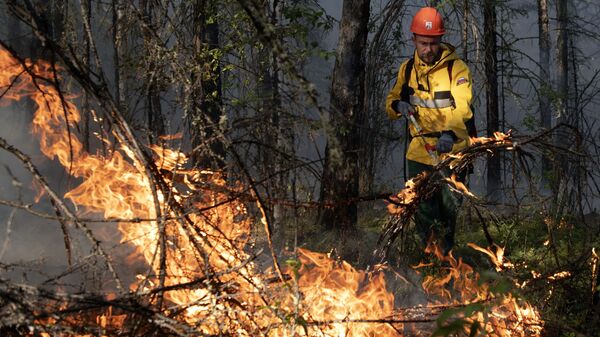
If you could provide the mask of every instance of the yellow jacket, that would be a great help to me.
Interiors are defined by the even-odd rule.
[[[471,132],[470,125],[474,128],[473,113],[471,109],[472,93],[472,82],[470,72],[465,62],[459,59],[451,45],[442,43],[442,56],[434,65],[428,65],[419,59],[418,54],[414,52],[414,63],[408,83],[409,93],[408,99],[417,112],[417,121],[423,130],[422,136],[418,135],[413,125],[409,127],[412,138],[406,154],[407,159],[430,165],[434,164],[425,149],[424,142],[435,146],[440,133],[444,131],[453,131],[456,138],[452,153],[469,145]],[[392,103],[397,100],[401,100],[402,87],[405,82],[406,65],[410,62],[404,61],[399,69],[396,82],[386,98],[386,112],[390,118],[397,119],[401,117],[397,112],[392,109]],[[452,64],[449,71],[448,64]]]

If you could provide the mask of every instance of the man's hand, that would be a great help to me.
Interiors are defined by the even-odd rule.
[[[436,144],[436,151],[439,153],[447,153],[451,151],[453,146],[455,142],[456,136],[454,136],[453,132],[449,131],[444,131],[438,140]]]
[[[402,116],[402,115],[406,116],[410,113],[414,113],[415,112],[414,107],[407,102],[398,100],[396,100],[392,102],[392,108],[398,115]]]

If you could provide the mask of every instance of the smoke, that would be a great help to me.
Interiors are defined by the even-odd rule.
[[[92,251],[89,241],[82,232],[69,223],[62,225],[57,219],[47,218],[57,216],[49,200],[35,184],[33,176],[21,161],[8,151],[2,150],[0,154],[0,199],[3,203],[0,207],[0,268],[4,269],[2,275],[16,281],[41,282],[64,274],[60,282],[66,281],[78,283],[87,287],[96,285],[83,280],[103,279],[86,275],[103,273],[104,265]],[[38,138],[31,133],[31,124],[36,105],[24,98],[18,102],[10,102],[6,99],[0,99],[0,112],[2,119],[0,126],[0,135],[6,142],[27,155],[50,186],[60,197],[79,182],[71,177],[57,161],[48,159],[40,151]],[[114,223],[89,224],[96,237],[110,249],[116,247],[114,258],[124,261],[131,252],[129,246],[119,244],[120,237]],[[45,216],[40,216],[18,207],[9,206],[6,203],[28,206],[32,210]],[[74,211],[78,208],[65,198],[66,205]],[[124,275],[133,278],[133,270],[126,269]]]
[[[57,263],[60,259],[57,251],[55,242],[60,242],[60,237],[54,226],[49,226],[47,221],[31,215],[24,211],[5,206],[0,206],[0,244],[3,248],[0,263],[11,264],[27,261],[44,260],[50,263]],[[3,123],[0,124],[0,136],[9,143],[28,155],[42,169],[46,168],[35,139],[28,130],[31,122],[31,104],[23,102],[2,107],[0,111]],[[3,150],[0,154],[0,193],[2,200],[23,204],[30,204],[34,202],[37,194],[33,185],[31,175],[15,157]],[[49,207],[41,207],[40,211],[48,212]]]

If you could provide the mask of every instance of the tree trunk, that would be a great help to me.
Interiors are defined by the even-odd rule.
[[[266,191],[271,201],[268,210],[271,214],[274,240],[277,250],[283,248],[282,244],[285,240],[285,209],[280,201],[285,199],[288,176],[283,169],[285,160],[280,153],[290,153],[290,147],[281,122],[281,115],[282,111],[280,89],[280,67],[277,53],[270,47],[264,46],[258,53],[258,85],[257,89],[260,102],[261,117],[264,122],[261,127],[261,133],[260,138],[264,143],[260,152],[261,173],[266,180]],[[263,5],[265,12],[265,16],[273,27],[277,27],[282,17],[282,12],[285,0],[266,0]]]
[[[468,42],[469,34],[468,34],[470,22],[469,23],[470,11],[470,7],[469,0],[463,0],[463,22],[462,27],[461,38],[463,53],[462,59],[466,62],[468,61]]]
[[[557,117],[556,124],[567,123],[568,72],[568,2],[565,0],[557,0],[557,13],[558,29],[556,67],[557,79],[556,90],[557,94],[555,112]],[[551,186],[557,207],[563,207],[564,197],[559,195],[563,188],[561,183],[565,174],[567,164],[562,155],[556,155],[554,163],[554,172],[552,178]],[[563,138],[565,135],[560,130],[554,134],[554,143],[559,146],[563,146]]]
[[[115,84],[115,96],[119,107],[125,118],[129,121],[130,117],[127,112],[127,108],[125,98],[125,80],[123,64],[123,60],[125,53],[124,14],[124,5],[120,2],[123,0],[113,0],[112,4],[113,16],[113,33],[114,53],[113,57],[115,73],[114,72]]]
[[[487,136],[493,136],[494,132],[499,130],[499,115],[498,92],[497,63],[496,24],[495,0],[485,0],[483,13],[484,15],[484,42],[486,90],[487,130]],[[500,201],[501,169],[501,162],[500,158],[497,154],[488,157],[487,164],[487,196],[493,201]]]
[[[539,39],[539,52],[540,56],[539,65],[539,76],[541,81],[539,91],[539,101],[540,127],[544,129],[550,129],[552,125],[551,117],[552,113],[550,101],[550,97],[552,89],[550,79],[550,75],[547,71],[550,67],[550,35],[549,28],[548,5],[547,0],[538,0],[538,17]],[[543,154],[542,161],[542,182],[546,183],[552,169],[551,159],[547,156]]]
[[[557,123],[567,122],[566,110],[567,110],[568,82],[568,13],[568,5],[566,0],[557,0],[557,7],[558,29],[557,54],[557,90],[558,94],[557,103]]]
[[[188,123],[190,127],[191,140],[194,150],[192,159],[196,167],[219,170],[225,167],[225,150],[219,125],[222,113],[221,67],[220,60],[216,59],[210,51],[219,48],[219,26],[216,20],[209,20],[210,16],[216,13],[216,3],[208,0],[197,0],[194,5],[194,16],[193,21],[194,29],[193,38],[196,55],[199,55],[203,64],[198,73],[192,75],[193,94],[192,105],[188,119]]]
[[[325,206],[321,211],[320,222],[328,229],[350,230],[355,228],[357,220],[358,172],[358,162],[360,158],[360,135],[359,128],[364,118],[364,68],[365,64],[364,55],[367,38],[370,4],[370,0],[344,0],[340,25],[340,34],[336,54],[336,60],[333,72],[330,106],[329,128],[327,132],[327,141],[321,188],[321,200]]]
[[[153,58],[151,58],[146,65],[147,70],[146,73],[147,90],[145,94],[146,98],[146,120],[149,133],[149,143],[156,143],[159,137],[166,134],[164,119],[162,112],[159,81],[156,75],[160,72]],[[143,11],[145,24],[152,29],[155,25],[154,10],[155,5],[153,1],[141,0],[140,5]],[[149,31],[145,29],[143,30],[144,48],[148,56],[154,54],[152,50],[153,46],[152,37]]]
[[[88,71],[88,77],[89,75],[89,70],[91,66],[91,42],[87,37],[87,32],[85,27],[91,27],[92,10],[91,9],[91,0],[81,0],[80,5],[80,9],[82,13],[82,20],[86,20],[86,24],[82,25],[83,30],[82,34],[83,38],[83,47],[84,53],[83,60],[83,64]],[[90,102],[87,91],[83,91],[83,101],[81,121],[82,129],[82,140],[85,151],[90,152],[90,120],[91,109]]]

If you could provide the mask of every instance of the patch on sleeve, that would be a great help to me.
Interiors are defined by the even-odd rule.
[[[457,79],[456,84],[457,86],[460,85],[467,83],[468,83],[468,81],[465,77],[461,77]]]

